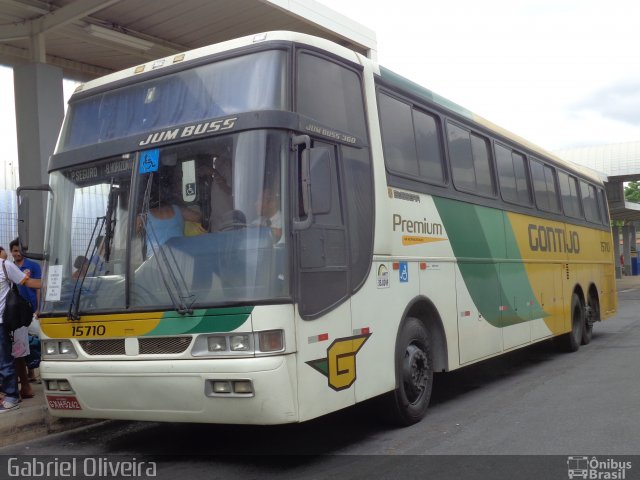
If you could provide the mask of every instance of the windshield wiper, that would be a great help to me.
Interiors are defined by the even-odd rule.
[[[118,195],[115,194],[120,192],[119,186],[114,185],[112,178],[108,199],[105,226],[105,236],[103,240],[104,250],[104,262],[109,262],[110,258],[112,241],[116,225],[116,215],[115,217]],[[94,245],[94,250],[98,249],[98,245]]]
[[[94,226],[93,230],[86,249],[83,263],[79,268],[79,274],[75,282],[69,307],[68,314],[68,319],[76,321],[80,319],[79,312],[80,299],[83,287],[84,281],[87,275],[89,266],[84,264],[89,261],[89,250],[94,243],[94,238],[96,238],[96,230],[100,235],[107,217],[97,217]],[[92,257],[95,252],[95,244],[92,250]]]
[[[98,247],[95,239],[100,237],[104,227],[105,235],[103,241],[105,248],[104,261],[108,262],[110,253],[111,243],[116,223],[115,214],[119,188],[112,178],[107,201],[107,210],[104,217],[97,217],[93,230],[88,242],[84,257],[84,262],[89,263],[79,267],[79,274],[76,280],[72,294],[72,298],[69,306],[68,317],[71,320],[80,320],[79,312],[80,298],[83,291],[83,287],[92,259],[95,257]],[[94,276],[99,265],[95,264],[93,271]]]
[[[149,176],[145,190],[141,216],[143,231],[143,239],[150,238],[148,244],[151,248],[156,261],[161,278],[169,297],[176,312],[182,315],[194,313],[192,306],[195,301],[195,296],[188,293],[185,294],[182,287],[186,290],[187,286],[184,278],[178,264],[172,251],[164,246],[159,244],[158,239],[152,224],[148,221],[148,217],[151,213],[149,204],[150,200],[151,187],[153,180],[153,172]],[[188,305],[185,302],[188,298],[190,301]]]

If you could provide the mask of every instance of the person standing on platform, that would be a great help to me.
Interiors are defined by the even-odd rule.
[[[26,362],[26,357],[30,354],[28,332],[28,327],[23,327],[14,332],[14,341],[12,352],[15,359],[16,370],[21,387],[20,394],[22,398],[34,398],[34,393],[32,387],[29,381],[28,368]],[[24,257],[21,250],[18,237],[9,244],[9,247],[15,264],[21,271],[29,275],[29,278],[36,280],[41,280],[41,268],[39,264],[31,260]],[[25,285],[19,285],[18,289],[21,296],[30,302],[34,310],[34,315],[37,319],[39,313],[40,293],[40,288],[31,288]]]
[[[7,295],[10,289],[10,282],[29,287],[39,289],[42,281],[29,278],[29,274],[21,271],[13,264],[4,259],[0,259],[0,369],[0,414],[19,408],[19,404],[20,400],[14,359],[12,355],[12,346],[9,332],[4,327],[2,318],[5,308]]]

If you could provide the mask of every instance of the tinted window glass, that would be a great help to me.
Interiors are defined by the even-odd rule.
[[[510,149],[497,143],[495,147],[496,155],[496,160],[502,196],[506,201],[527,205],[531,205],[531,198],[526,170],[526,160],[524,156]]]
[[[494,195],[494,190],[492,174],[490,163],[489,146],[488,140],[483,137],[473,134],[471,134],[471,141],[474,167],[476,178],[476,192],[486,195]]]
[[[336,129],[366,138],[365,118],[360,78],[355,72],[329,60],[305,53],[301,53],[298,60],[297,107],[299,112],[317,120]]]
[[[577,179],[563,172],[558,172],[558,176],[563,207],[565,214],[574,218],[580,218],[582,217],[577,191]]]
[[[586,219],[591,222],[597,223],[601,223],[600,212],[597,202],[595,187],[583,181],[580,181],[580,186],[582,201]]]
[[[452,123],[448,123],[448,140],[451,165],[454,184],[457,188],[470,191],[484,195],[493,195],[495,192],[490,161],[488,140]]]
[[[557,195],[554,178],[553,169],[550,167],[532,159],[530,163],[535,196],[537,205],[542,210],[555,212],[559,210]]]
[[[518,196],[514,166],[510,150],[496,143],[495,149],[497,169],[499,178],[500,190],[504,199],[511,202],[518,202]]]
[[[448,132],[448,138],[450,159],[451,163],[453,180],[456,187],[460,189],[475,191],[476,183],[473,161],[470,134],[468,131],[450,123],[447,128]]]
[[[543,165],[536,161],[530,161],[533,184],[536,202],[538,207],[543,210],[549,210],[549,205],[545,179]]]
[[[554,173],[554,169],[544,164],[544,172],[546,184],[548,195],[548,202],[550,210],[556,212],[560,210],[555,179]]]
[[[599,201],[601,212],[602,218],[602,222],[604,225],[608,225],[609,223],[608,208],[608,204],[606,198],[606,196],[604,190],[600,189],[599,190],[599,195],[600,203]]]
[[[444,182],[443,159],[440,143],[440,137],[439,126],[436,119],[432,116],[414,109],[413,114],[415,134],[416,146],[420,176],[429,181],[434,181],[438,183]]]
[[[356,290],[364,281],[371,265],[371,258],[373,247],[373,212],[374,208],[373,193],[373,182],[370,158],[367,150],[341,146],[340,148],[342,153],[341,160],[345,177],[347,205],[348,219],[350,224],[349,237],[351,249],[351,266],[350,279],[352,292]]]
[[[512,151],[513,164],[515,176],[518,203],[529,205],[531,204],[531,198],[529,186],[526,169],[526,158],[522,155]]]
[[[379,102],[381,129],[385,162],[390,171],[413,176],[417,176],[419,172],[415,143],[411,109],[409,105],[383,94],[379,94]]]
[[[163,76],[70,102],[58,151],[64,151],[92,144],[114,140],[145,132],[154,132],[166,127],[254,110],[282,110],[288,107],[286,88],[287,54],[283,51],[267,51],[224,60]],[[323,90],[331,89],[340,92],[342,87],[329,83]],[[357,109],[350,100],[349,108]],[[332,91],[331,96],[335,98],[336,92]]]

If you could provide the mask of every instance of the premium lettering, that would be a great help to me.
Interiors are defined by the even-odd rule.
[[[405,233],[419,234],[436,235],[443,235],[443,227],[441,223],[428,222],[426,218],[424,218],[420,221],[403,219],[401,215],[397,214],[393,214],[393,231],[399,230]]]

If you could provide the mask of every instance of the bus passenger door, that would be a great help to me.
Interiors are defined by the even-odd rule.
[[[348,266],[349,254],[339,167],[336,146],[315,141],[311,149],[307,146],[298,157],[298,167],[294,177],[297,181],[294,196],[294,230],[296,250],[296,301],[299,319],[296,330],[298,350],[298,392],[300,411],[300,420],[306,420],[354,404],[354,390],[351,386],[355,380],[355,374],[348,359],[352,342],[348,339],[352,336],[350,305],[348,301]],[[303,190],[308,184],[310,188],[304,199]]]

